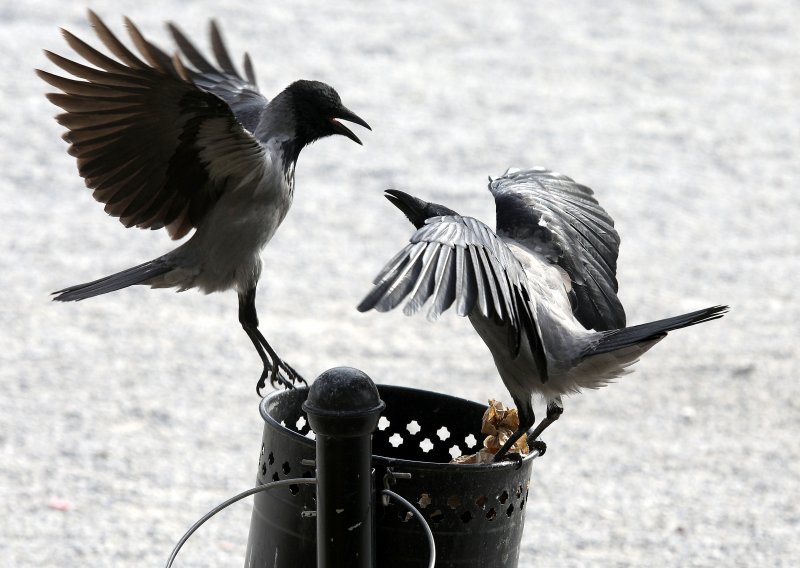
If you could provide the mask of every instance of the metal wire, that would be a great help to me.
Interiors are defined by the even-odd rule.
[[[164,568],[171,568],[174,561],[181,548],[197,529],[213,516],[230,505],[248,496],[282,486],[308,484],[316,484],[316,478],[296,478],[294,479],[286,479],[268,483],[248,490],[238,494],[215,507],[195,523],[183,536],[178,542],[174,548]]]
[[[388,489],[382,490],[382,494],[390,496],[406,506],[412,514],[416,516],[420,523],[427,537],[430,554],[429,559],[428,568],[434,568],[435,566],[436,555],[435,544],[432,532],[427,522],[424,518],[419,510],[410,502],[398,494]]]

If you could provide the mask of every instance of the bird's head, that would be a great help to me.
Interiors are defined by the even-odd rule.
[[[338,93],[330,86],[319,81],[303,80],[298,80],[286,88],[286,94],[290,96],[293,104],[296,134],[299,142],[304,146],[324,137],[337,134],[345,136],[357,143],[361,144],[360,139],[348,128],[339,121],[343,120],[352,122],[371,130],[370,126],[362,119],[344,106]]]
[[[458,215],[458,213],[447,207],[439,204],[428,202],[410,195],[402,191],[394,189],[387,189],[384,194],[387,199],[405,214],[411,223],[418,229],[425,225],[426,220],[434,217],[445,216]]]

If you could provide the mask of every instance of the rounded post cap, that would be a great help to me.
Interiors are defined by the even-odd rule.
[[[386,405],[380,398],[376,385],[363,371],[349,367],[337,367],[321,373],[311,385],[308,396],[302,407],[308,416],[311,427],[317,434],[342,437],[360,436],[371,433],[376,428],[379,417]]]

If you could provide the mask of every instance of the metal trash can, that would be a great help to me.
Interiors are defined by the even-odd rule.
[[[517,564],[534,453],[518,463],[508,462],[486,465],[459,465],[447,463],[456,455],[476,453],[484,440],[479,428],[486,406],[467,400],[422,390],[378,384],[379,393],[386,406],[373,437],[373,464],[375,495],[382,489],[388,471],[411,474],[410,479],[396,479],[390,488],[416,506],[430,525],[437,548],[437,567],[482,567],[491,565],[514,568]],[[303,568],[316,566],[315,487],[310,485],[294,485],[287,488],[256,494],[254,503],[245,564],[246,568]],[[285,478],[314,477],[315,442],[302,406],[308,394],[308,388],[288,391],[276,391],[261,401],[260,410],[265,422],[257,479],[258,485]],[[376,505],[375,522],[377,565],[382,568],[411,568],[427,566],[428,550],[424,534],[416,519],[401,505],[391,501],[388,506]]]

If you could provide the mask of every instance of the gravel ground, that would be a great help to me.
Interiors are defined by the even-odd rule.
[[[116,30],[127,14],[154,40],[166,41],[162,20],[175,19],[195,37],[205,35],[207,17],[218,16],[234,53],[251,52],[263,91],[272,96],[295,78],[316,78],[334,84],[347,105],[373,125],[362,149],[343,139],[322,141],[302,153],[294,207],[267,251],[259,301],[263,329],[279,351],[307,377],[336,365],[356,365],[379,382],[428,388],[477,400],[507,396],[486,350],[465,320],[452,315],[434,324],[399,314],[358,314],[354,308],[381,264],[409,238],[409,224],[380,195],[386,187],[402,188],[493,223],[493,203],[484,181],[511,166],[547,165],[593,187],[621,232],[620,291],[632,324],[720,303],[731,304],[731,314],[719,321],[672,334],[639,364],[636,373],[607,389],[569,398],[563,418],[547,432],[548,454],[536,462],[520,566],[795,566],[800,556],[800,384],[797,380],[800,182],[800,6],[788,1],[721,3],[667,0],[655,4],[540,1],[468,8],[463,2],[229,2],[123,1],[92,3]],[[0,382],[0,566],[150,566],[162,564],[176,539],[201,513],[254,481],[262,426],[253,389],[261,365],[236,320],[236,296],[130,289],[80,304],[54,305],[48,292],[112,272],[159,255],[173,246],[164,233],[125,230],[95,203],[77,175],[33,67],[52,69],[39,50],[68,51],[56,30],[60,25],[87,36],[84,6],[45,0],[0,5],[2,101],[0,140],[0,272],[4,294],[0,312]],[[181,566],[241,566],[251,513],[248,501],[230,509],[201,529],[179,558]]]

